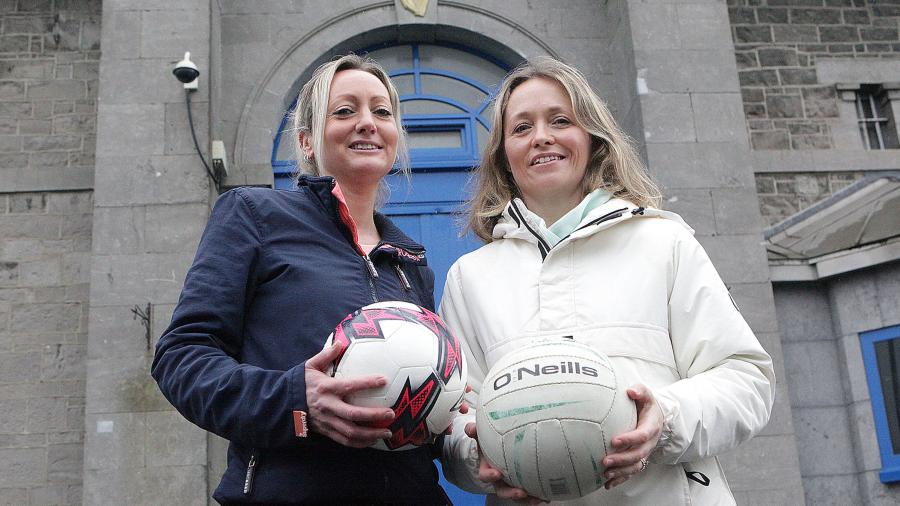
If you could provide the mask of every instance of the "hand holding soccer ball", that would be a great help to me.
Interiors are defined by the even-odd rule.
[[[331,420],[329,437],[343,444],[348,440],[355,447],[371,446],[384,450],[404,450],[431,443],[446,430],[457,413],[464,410],[463,397],[466,387],[466,365],[460,344],[439,317],[426,309],[406,302],[388,301],[367,306],[347,316],[335,329],[326,342],[326,351],[338,343],[338,349],[327,354],[328,360],[322,374],[334,380],[353,381],[342,386],[347,389],[340,397],[340,404],[328,396],[322,405],[326,416],[337,414],[350,423]],[[328,386],[325,391],[332,394],[334,387]],[[331,406],[336,406],[339,411],[330,411]],[[342,405],[352,409],[342,409]]]

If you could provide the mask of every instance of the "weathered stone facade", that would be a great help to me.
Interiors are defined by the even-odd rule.
[[[766,224],[770,226],[802,210],[865,177],[865,172],[829,172],[821,173],[809,172],[756,174],[756,190],[758,195],[761,212]]]
[[[101,6],[99,1],[18,1],[0,1],[0,504],[80,504],[82,499],[85,386],[85,360],[88,330],[89,275],[92,243],[93,191],[84,183],[93,170],[96,127],[96,99],[98,86]]]
[[[870,174],[899,167],[895,153],[866,151],[859,142],[854,113],[834,87],[847,73],[840,62],[866,62],[877,76],[900,76],[900,0],[727,0],[627,0],[548,2],[521,0],[432,0],[424,18],[414,17],[396,1],[107,0],[48,0],[0,0],[0,504],[206,504],[224,463],[221,441],[188,423],[164,400],[148,375],[154,340],[167,324],[214,196],[189,135],[183,89],[171,76],[171,67],[188,49],[201,71],[200,89],[191,95],[199,143],[206,153],[210,139],[223,139],[232,166],[227,185],[270,183],[273,132],[307,72],[328,54],[383,43],[435,41],[466,45],[502,60],[552,53],[582,68],[643,152],[655,178],[666,188],[666,208],[681,213],[696,231],[752,327],[775,360],[779,384],[772,421],[761,435],[721,459],[739,504],[874,504],[895,499],[878,480],[877,445],[867,428],[872,416],[858,348],[858,332],[900,323],[896,293],[897,268],[800,285],[771,284],[760,231]],[[132,311],[150,309],[147,327]]]
[[[816,60],[838,57],[896,59],[900,54],[900,4],[890,0],[728,0],[745,114],[753,149],[759,150],[798,149],[830,149],[834,147],[831,127],[839,116],[838,97],[833,85],[822,85],[817,77]]]

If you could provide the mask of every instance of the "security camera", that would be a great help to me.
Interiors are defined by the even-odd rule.
[[[184,88],[188,90],[194,90],[198,89],[198,78],[200,73],[195,64],[190,59],[190,52],[186,52],[183,60],[179,61],[175,66],[173,73],[180,82],[184,83]]]

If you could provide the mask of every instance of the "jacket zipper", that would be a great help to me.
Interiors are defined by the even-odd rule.
[[[375,267],[368,254],[363,254],[362,256],[368,271],[367,279],[369,286],[373,302],[379,302],[374,281],[379,278],[378,272]]]
[[[394,267],[397,273],[402,285],[407,292],[411,291],[412,287],[406,275],[403,271],[401,266],[398,264],[393,264]]]
[[[628,208],[622,208],[606,214],[576,229],[561,239],[557,244],[568,238],[576,232],[591,226],[595,226],[607,221],[621,217]],[[638,212],[643,215],[643,208],[638,208],[634,210]],[[631,214],[638,214],[637,212]]]
[[[248,464],[243,491],[244,495],[249,495],[252,491],[253,484],[257,465],[258,463],[258,459],[256,450],[252,450]]]

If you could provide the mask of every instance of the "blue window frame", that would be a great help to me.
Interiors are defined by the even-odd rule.
[[[873,415],[882,463],[882,469],[879,475],[882,483],[900,482],[900,324],[860,334],[861,346],[873,411]]]
[[[401,49],[408,52],[399,66],[387,69],[400,90],[400,104],[413,110],[403,112],[403,121],[410,138],[410,165],[413,172],[454,171],[470,169],[479,163],[480,150],[490,128],[489,107],[500,80],[510,67],[488,56],[454,44],[413,44],[382,44],[362,49],[361,53],[371,53],[377,60],[379,51],[387,49]],[[290,116],[296,105],[296,99],[282,117],[273,145],[271,160],[276,188],[291,188],[291,175],[297,165],[292,153],[283,153],[282,139],[289,139],[293,136],[288,134]],[[437,48],[467,54],[486,63],[487,70],[479,77],[469,76],[457,71],[426,65],[425,61],[442,61],[431,54]],[[458,144],[449,146],[416,146],[413,136],[438,132],[444,140],[458,139]],[[449,92],[440,92],[440,87]]]

